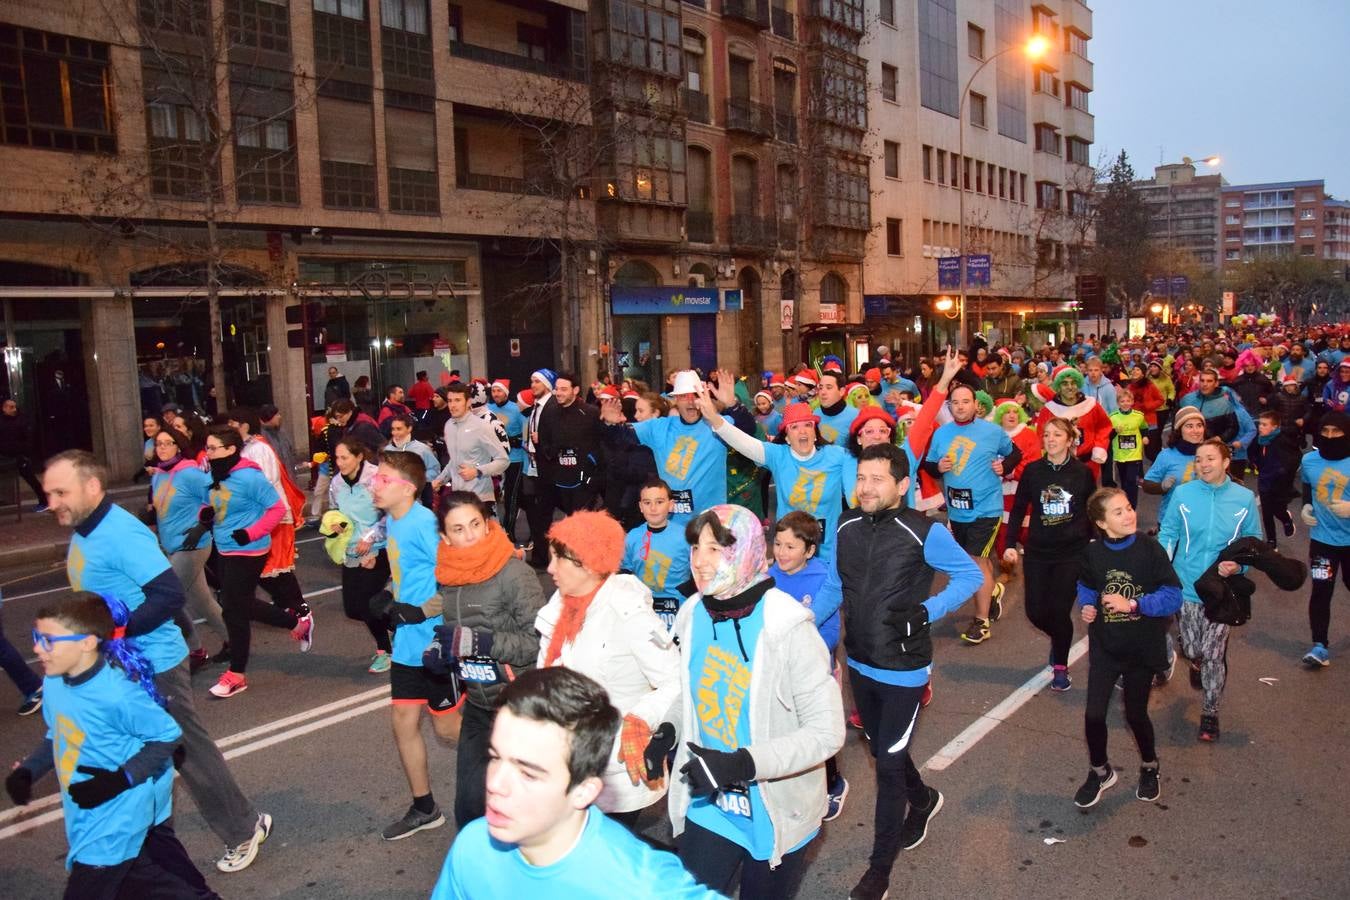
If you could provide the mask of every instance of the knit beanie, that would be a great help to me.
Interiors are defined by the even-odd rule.
[[[621,524],[605,512],[584,510],[576,512],[553,524],[547,534],[548,540],[557,542],[567,549],[586,569],[600,576],[608,576],[618,571],[624,555],[625,533]]]
[[[1204,422],[1204,415],[1198,408],[1191,406],[1186,406],[1179,409],[1174,417],[1173,424],[1174,431],[1179,434],[1184,423],[1191,418],[1198,418]]]

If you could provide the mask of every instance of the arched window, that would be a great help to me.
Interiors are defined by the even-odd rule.
[[[780,280],[780,299],[787,301],[797,301],[797,296],[798,284],[795,270],[789,269],[782,273]]]
[[[841,304],[845,302],[847,291],[846,282],[836,273],[830,272],[823,277],[820,284],[820,303],[825,304]]]
[[[657,271],[649,264],[641,260],[630,260],[617,270],[612,280],[613,284],[630,287],[654,287],[660,285],[660,277]]]

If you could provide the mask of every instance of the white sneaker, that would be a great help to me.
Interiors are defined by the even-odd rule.
[[[263,813],[258,817],[252,837],[233,848],[227,848],[223,857],[215,864],[219,871],[228,873],[241,871],[249,866],[255,860],[261,845],[269,836],[273,818],[269,814]]]
[[[292,638],[298,641],[300,652],[305,653],[310,651],[313,644],[315,625],[313,613],[311,612],[299,618],[297,624],[291,631]]]

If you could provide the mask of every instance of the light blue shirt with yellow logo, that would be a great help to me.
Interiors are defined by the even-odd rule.
[[[713,506],[727,503],[727,449],[704,419],[688,425],[678,416],[666,416],[635,423],[633,427],[638,440],[652,450],[660,477],[672,488],[672,522],[682,524],[696,514]]]
[[[1003,511],[1002,476],[994,472],[992,466],[996,459],[1008,456],[1013,450],[1013,444],[1005,431],[999,426],[986,420],[977,418],[966,424],[950,422],[940,427],[933,437],[926,460],[936,462],[947,456],[952,459],[952,468],[942,476],[949,521],[966,523],[985,518],[1001,518]]]
[[[767,444],[763,445],[766,467],[771,471],[776,486],[777,506],[780,517],[789,510],[804,511],[821,522],[823,539],[816,555],[826,563],[832,561],[836,527],[846,492],[852,491],[853,485],[845,482],[846,473],[856,473],[856,462],[848,451],[833,445],[820,446],[806,459],[799,459],[787,444]]]

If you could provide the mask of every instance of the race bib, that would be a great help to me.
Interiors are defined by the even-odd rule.
[[[1310,571],[1310,576],[1313,580],[1326,581],[1332,579],[1331,563],[1330,559],[1323,557],[1315,557],[1311,560]]]
[[[738,788],[728,787],[717,794],[716,805],[726,816],[747,820],[752,819],[752,811],[748,788]]]
[[[964,510],[969,510],[973,509],[973,493],[971,489],[967,488],[950,488],[947,493],[948,499],[948,504],[951,509]]]
[[[1122,450],[1131,451],[1137,449],[1138,439],[1138,435],[1122,435],[1118,436],[1118,449]]]
[[[653,610],[669,632],[673,627],[674,620],[678,609],[678,599],[673,597],[653,597]]]
[[[671,499],[672,503],[671,512],[672,515],[692,515],[694,512],[692,496],[692,491],[689,489],[671,490]]]
[[[497,666],[495,661],[489,657],[474,656],[461,658],[459,662],[459,677],[465,681],[480,684],[494,684],[498,682]]]
[[[574,449],[567,449],[559,451],[558,458],[558,465],[565,468],[576,467],[578,464],[578,455]]]

